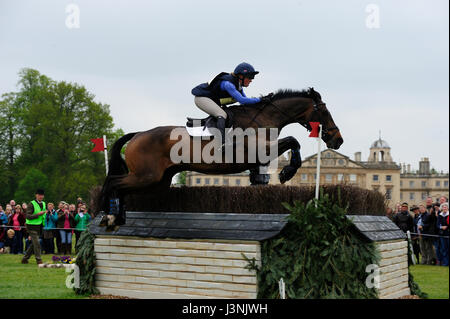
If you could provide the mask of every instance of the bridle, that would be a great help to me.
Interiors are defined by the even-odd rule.
[[[322,102],[320,103],[315,103],[313,106],[313,110],[308,118],[303,122],[297,122],[301,125],[307,129],[307,131],[311,131],[312,129],[309,122],[320,122],[320,120],[315,121],[313,118],[316,115],[320,115],[319,106],[325,106],[326,108],[326,103]],[[325,143],[326,142],[334,138],[334,137],[339,131],[339,127],[335,126],[327,128],[323,127],[322,130],[323,135],[322,137]],[[274,107],[289,120],[293,117],[287,114],[270,101],[266,102],[258,111],[253,118],[250,123],[254,122],[259,125],[256,121],[256,117],[262,112],[267,105],[270,105]],[[329,135],[329,132],[334,130],[335,132],[331,135]]]

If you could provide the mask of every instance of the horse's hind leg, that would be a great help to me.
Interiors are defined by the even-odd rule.
[[[117,226],[125,224],[126,219],[124,205],[124,198],[126,194],[132,191],[157,185],[161,178],[161,176],[156,176],[152,174],[143,175],[137,176],[134,174],[127,174],[129,175],[118,176],[110,181],[110,190],[111,188],[110,194],[119,199],[119,205],[118,210],[111,214],[107,215],[105,220],[109,230],[113,229]],[[108,197],[108,201],[110,200]]]

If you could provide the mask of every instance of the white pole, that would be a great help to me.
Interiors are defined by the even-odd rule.
[[[318,201],[319,197],[319,192],[320,176],[320,172],[321,154],[321,142],[322,130],[322,126],[320,123],[319,128],[319,135],[317,139],[318,139],[318,150],[317,163],[316,182],[315,197]]]
[[[106,175],[108,175],[108,161],[107,148],[107,144],[106,135],[103,135],[104,151],[105,159]]]
[[[410,231],[408,229],[407,233],[408,243],[410,247],[411,257],[413,265],[416,265],[416,260],[413,247],[412,242]]]

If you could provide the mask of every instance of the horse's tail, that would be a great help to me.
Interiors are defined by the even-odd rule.
[[[124,160],[121,155],[121,151],[123,146],[137,134],[137,132],[133,133],[129,133],[119,138],[113,145],[110,154],[111,154],[108,169],[108,176],[113,175],[120,175],[128,173],[128,168]]]

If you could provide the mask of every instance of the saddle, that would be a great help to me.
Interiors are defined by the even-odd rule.
[[[186,127],[191,128],[198,127],[202,127],[204,131],[207,128],[216,128],[217,126],[216,127],[217,122],[216,117],[215,117],[211,115],[207,117],[200,119],[195,118],[187,117],[187,120]],[[226,127],[231,128],[233,125],[233,114],[230,109],[223,107],[225,108],[221,108],[226,112],[227,116],[226,121]]]

